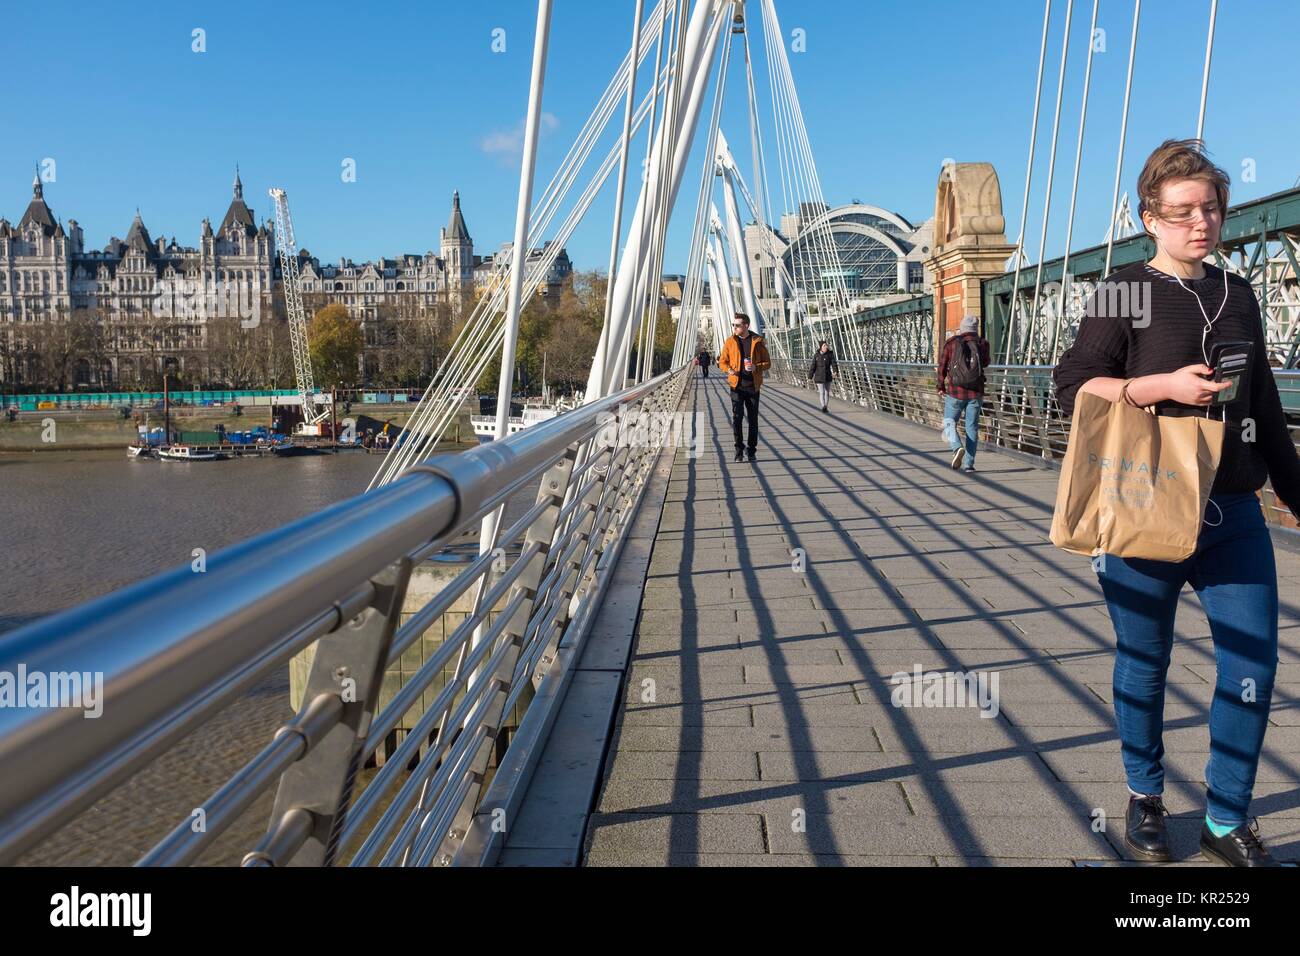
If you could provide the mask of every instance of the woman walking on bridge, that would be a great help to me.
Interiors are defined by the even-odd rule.
[[[1226,426],[1220,463],[1192,557],[1178,563],[1103,555],[1098,575],[1118,640],[1113,681],[1114,707],[1130,795],[1124,844],[1140,860],[1171,860],[1164,820],[1163,721],[1166,674],[1171,658],[1176,610],[1183,583],[1192,584],[1208,620],[1214,644],[1216,679],[1209,716],[1210,754],[1206,768],[1207,810],[1199,844],[1206,857],[1233,866],[1276,866],[1248,812],[1268,718],[1277,662],[1279,604],[1273,547],[1256,492],[1270,479],[1279,500],[1295,513],[1300,506],[1300,465],[1268,360],[1258,301],[1248,281],[1204,262],[1217,247],[1228,199],[1229,177],[1208,159],[1200,140],[1167,140],[1148,157],[1138,181],[1140,215],[1158,250],[1154,258],[1112,272],[1087,306],[1074,345],[1063,354],[1054,373],[1061,409],[1070,415],[1079,390],[1172,416],[1207,415],[1216,404]],[[1234,383],[1210,380],[1219,342],[1251,353],[1239,388],[1215,398]],[[1127,296],[1107,295],[1105,302],[1127,299],[1123,315],[1098,313],[1103,288],[1113,292],[1121,283]]]
[[[829,413],[830,387],[837,371],[838,365],[834,354],[826,340],[821,340],[818,350],[813,356],[809,371],[809,377],[818,387],[821,410],[825,413]]]

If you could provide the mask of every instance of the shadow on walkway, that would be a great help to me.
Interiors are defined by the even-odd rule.
[[[733,464],[729,397],[723,379],[695,380],[690,400],[705,417],[698,458],[679,448],[648,574],[629,680],[597,807],[587,827],[588,865],[832,865],[1119,864],[1126,791],[1111,707],[1113,631],[1089,561],[1056,550],[1047,539],[1057,474],[982,448],[972,476],[952,471],[939,433],[835,400],[827,416],[811,393],[775,384],[763,388],[758,462]],[[1188,590],[1170,670],[1166,707],[1166,797],[1177,858],[1197,863],[1214,662],[1208,626]],[[1279,581],[1284,600],[1278,680],[1253,809],[1276,856],[1300,860],[1300,610],[1286,599],[1300,584],[1300,556],[1278,551]],[[897,705],[894,675],[918,670],[996,678],[997,697],[961,706]]]

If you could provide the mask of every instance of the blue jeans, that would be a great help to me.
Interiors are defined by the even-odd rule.
[[[1128,784],[1138,794],[1161,794],[1164,782],[1162,732],[1166,676],[1172,649],[1176,607],[1184,582],[1193,586],[1210,623],[1216,663],[1216,682],[1209,714],[1210,754],[1206,769],[1208,816],[1217,823],[1234,827],[1246,821],[1268,718],[1278,656],[1278,594],[1273,548],[1259,502],[1254,494],[1214,495],[1205,515],[1210,521],[1221,511],[1220,524],[1202,524],[1195,554],[1180,563],[1105,556],[1098,574],[1118,641],[1113,677],[1114,706]]]
[[[948,395],[944,395],[944,419],[954,423],[950,433],[950,450],[955,451],[961,446],[957,435],[956,424],[964,414],[966,439],[965,440],[965,457],[963,467],[973,467],[978,441],[978,421],[982,405],[982,399],[958,399]]]

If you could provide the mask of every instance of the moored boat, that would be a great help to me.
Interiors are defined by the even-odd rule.
[[[558,403],[554,405],[525,405],[522,416],[509,416],[507,424],[507,436],[512,435],[532,425],[552,419],[565,410],[562,404]],[[470,418],[473,429],[481,444],[495,439],[496,427],[496,415],[472,415]]]
[[[182,461],[210,461],[215,460],[219,457],[216,453],[193,448],[187,445],[168,445],[157,449],[157,455],[161,460]]]

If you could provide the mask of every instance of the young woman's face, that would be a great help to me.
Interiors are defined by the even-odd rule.
[[[1147,211],[1144,217],[1148,230],[1158,232],[1157,241],[1173,259],[1184,261],[1197,261],[1209,256],[1219,242],[1224,212],[1219,206],[1214,184],[1202,179],[1171,180],[1162,187],[1160,201],[1156,209]]]

